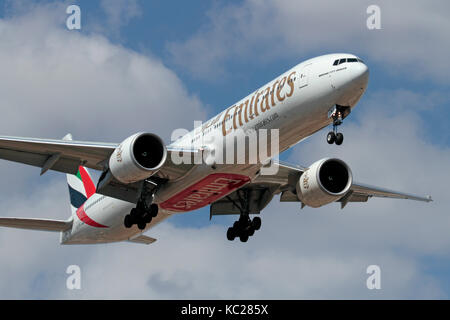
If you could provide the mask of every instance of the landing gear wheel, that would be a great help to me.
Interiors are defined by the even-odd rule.
[[[144,230],[146,227],[146,223],[143,221],[142,221],[137,224],[139,229],[142,230]]]
[[[241,242],[247,242],[249,238],[249,236],[246,232],[245,234],[241,234],[240,237],[239,236]]]
[[[250,237],[254,235],[255,231],[255,230],[251,225],[250,227],[247,231],[247,233],[249,236]]]
[[[152,220],[152,216],[149,214],[147,214],[144,219],[145,224],[146,223],[150,223]]]
[[[251,224],[253,229],[256,231],[260,229],[261,225],[261,218],[259,217],[254,217]]]
[[[231,227],[229,229],[228,227],[227,234],[227,238],[229,241],[233,241],[234,240],[236,236],[235,233],[235,229]]]
[[[151,204],[150,209],[150,215],[153,219],[154,218],[157,216],[158,212],[158,205],[154,204]]]
[[[124,224],[126,228],[131,228],[133,224],[133,220],[130,214],[129,214],[127,215],[126,215],[124,220]]]
[[[137,219],[138,215],[138,210],[136,208],[132,208],[134,209],[131,209],[130,215],[133,220],[133,224]]]
[[[337,133],[336,136],[335,144],[337,145],[341,145],[343,143],[344,137],[342,133]]]
[[[336,138],[336,136],[334,132],[332,131],[330,131],[327,135],[327,140],[328,144],[333,144],[335,142]]]

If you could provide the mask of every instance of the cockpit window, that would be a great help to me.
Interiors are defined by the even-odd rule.
[[[334,61],[333,66],[339,65],[343,63],[349,62],[350,63],[355,62],[359,62],[364,63],[363,60],[362,60],[358,58],[341,58],[343,59],[338,59]]]

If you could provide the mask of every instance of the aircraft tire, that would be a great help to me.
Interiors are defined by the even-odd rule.
[[[135,222],[137,218],[138,214],[138,210],[136,208],[132,208],[134,209],[131,209],[130,215],[133,220],[133,222]]]
[[[234,241],[235,237],[236,237],[234,228],[230,227],[229,229],[228,227],[227,234],[227,239],[230,241]]]
[[[336,140],[336,136],[334,132],[332,131],[330,131],[327,135],[327,140],[328,144],[333,144]]]
[[[337,133],[336,135],[335,144],[337,145],[341,145],[343,143],[344,137],[342,133]]]
[[[249,236],[246,232],[245,234],[241,234],[240,237],[240,241],[243,242],[247,242],[249,238]]]
[[[144,219],[145,223],[151,223],[152,219],[152,215],[151,214],[147,214]]]
[[[157,216],[158,212],[158,205],[154,204],[151,204],[150,209],[150,215],[153,219],[154,218]]]
[[[260,229],[261,225],[262,221],[261,223],[261,218],[259,217],[254,217],[251,224],[252,228],[256,231]]]
[[[139,229],[142,230],[144,230],[146,226],[146,223],[142,221],[141,222],[137,222],[139,223],[137,224]]]
[[[131,215],[130,216],[129,214],[125,216],[124,222],[124,226],[127,228],[131,228],[133,224],[132,218]]]

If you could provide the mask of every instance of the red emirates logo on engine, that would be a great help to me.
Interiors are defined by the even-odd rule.
[[[249,177],[242,175],[234,174],[218,173],[216,174],[212,174],[203,179],[164,202],[160,204],[160,207],[169,211],[180,212],[195,210],[210,204],[225,196],[235,190],[239,188],[250,181]]]

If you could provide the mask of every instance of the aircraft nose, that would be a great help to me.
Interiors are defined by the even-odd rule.
[[[353,76],[353,81],[356,82],[361,85],[362,88],[365,88],[367,86],[369,75],[369,71],[368,66],[361,62],[359,63],[354,65]]]

